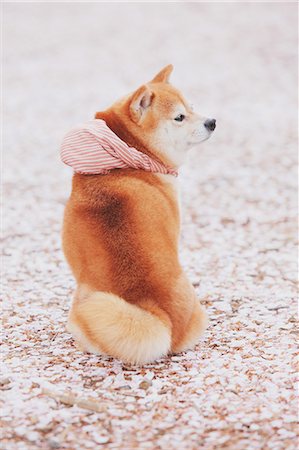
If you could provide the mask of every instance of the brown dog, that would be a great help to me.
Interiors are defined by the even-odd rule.
[[[78,284],[68,322],[68,329],[83,350],[117,357],[124,361],[141,364],[153,361],[171,352],[178,352],[193,348],[207,326],[207,316],[181,266],[178,257],[178,245],[180,222],[176,183],[176,178],[170,174],[161,174],[128,168],[113,170],[105,175],[90,175],[74,174],[71,196],[66,206],[63,233],[63,246],[66,257]],[[111,130],[126,143],[167,166],[176,168],[184,162],[186,150],[208,138],[215,127],[215,121],[201,117],[193,112],[178,90],[168,83],[172,65],[165,68],[150,82],[116,103],[105,111],[96,113],[95,119],[103,119]]]

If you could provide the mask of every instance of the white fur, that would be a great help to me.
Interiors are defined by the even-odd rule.
[[[156,176],[162,180],[162,182],[170,184],[172,186],[174,193],[177,198],[179,210],[180,220],[181,220],[182,203],[181,199],[179,183],[178,178],[170,174],[163,174],[157,173]]]
[[[155,133],[154,139],[157,147],[170,159],[174,166],[179,167],[186,161],[187,152],[196,145],[206,140],[211,136],[212,132],[207,129],[203,123],[208,119],[195,113],[189,107],[188,111],[183,105],[174,105],[172,116],[168,119],[161,122]],[[174,118],[181,114],[185,115],[185,119],[181,122],[176,121]]]

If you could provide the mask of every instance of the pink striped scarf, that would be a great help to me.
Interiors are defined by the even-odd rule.
[[[115,134],[106,124],[104,120],[98,119],[93,119],[72,129],[65,137],[61,146],[61,158],[64,163],[72,167],[74,171],[83,174],[107,174],[110,170],[115,169],[129,168],[140,169],[151,172],[155,172],[177,176],[178,174],[177,170],[166,166],[134,148],[130,147]]]

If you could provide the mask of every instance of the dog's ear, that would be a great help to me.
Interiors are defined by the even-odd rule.
[[[151,104],[153,99],[153,94],[146,85],[143,85],[134,93],[131,99],[130,106],[130,111],[132,119],[133,119],[137,124],[140,120],[144,115]]]
[[[170,76],[173,70],[173,66],[171,63],[164,68],[153,78],[151,82],[153,83],[160,82],[164,83],[168,83],[169,81]]]
[[[104,115],[105,113],[101,111],[97,111],[99,112],[96,112],[94,118],[97,119],[104,119]]]

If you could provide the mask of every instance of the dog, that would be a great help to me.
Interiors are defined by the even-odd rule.
[[[193,349],[208,325],[207,315],[179,262],[178,245],[180,226],[180,211],[178,199],[177,170],[184,162],[189,149],[210,137],[216,126],[216,119],[208,119],[195,113],[179,91],[168,82],[174,66],[168,65],[149,82],[115,103],[105,111],[97,112],[83,138],[80,128],[75,137],[66,139],[64,150],[65,162],[75,167],[70,198],[65,209],[62,240],[64,253],[77,282],[77,286],[70,311],[67,326],[81,350],[117,358],[124,362],[141,365],[152,362],[169,354]],[[99,144],[107,159],[102,154],[100,168],[94,169],[96,146],[91,152],[87,137],[92,138],[95,146]],[[82,147],[86,160],[75,166],[75,162],[66,161],[75,152],[79,153]],[[125,146],[124,155],[116,155],[112,141],[118,146]],[[134,164],[126,159],[136,155]],[[90,129],[99,125],[103,127],[94,132]],[[106,141],[102,142],[106,130],[109,135]]]

